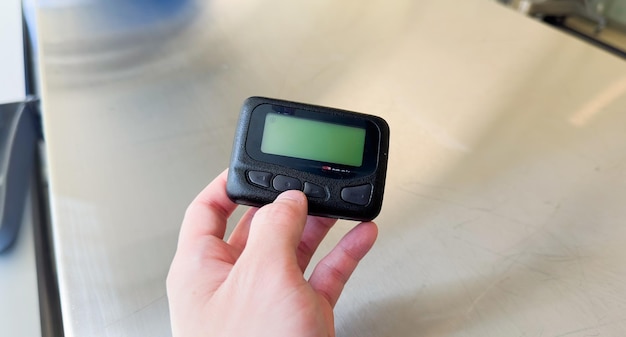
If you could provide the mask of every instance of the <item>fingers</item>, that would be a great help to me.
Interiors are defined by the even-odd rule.
[[[245,248],[247,240],[249,235],[250,225],[253,218],[258,210],[258,208],[249,208],[244,214],[241,218],[237,225],[233,230],[228,240],[228,244],[232,246],[237,250],[241,251]]]
[[[296,253],[299,267],[304,272],[308,265],[313,255],[321,242],[335,223],[338,221],[336,219],[308,216],[307,220],[301,240]]]
[[[262,258],[274,260],[278,258],[285,258],[297,263],[295,252],[301,239],[306,220],[307,208],[307,201],[305,195],[300,191],[291,190],[281,193],[272,204],[265,205],[257,211],[250,225],[248,240],[242,256],[247,256],[253,258]]]
[[[314,289],[320,294],[327,299],[331,306],[334,307],[346,283],[360,261],[372,247],[376,239],[378,232],[376,224],[372,222],[365,222],[358,225],[342,238],[335,248],[325,257],[318,264],[311,275],[309,282]]]
[[[299,245],[296,250],[298,265],[303,272],[307,267],[313,255],[328,232],[337,221],[337,219],[326,218],[320,217],[308,216],[304,228]],[[258,209],[256,208],[251,208],[244,214],[238,224],[233,231],[228,239],[228,243],[235,248],[241,251],[245,248],[249,233],[251,222]]]
[[[189,246],[194,240],[207,236],[214,236],[223,239],[226,227],[227,220],[236,207],[236,204],[229,199],[226,194],[226,187],[227,169],[217,177],[202,191],[197,196],[187,208],[181,228],[179,237],[178,248]]]

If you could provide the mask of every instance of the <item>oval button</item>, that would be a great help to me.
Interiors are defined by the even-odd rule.
[[[326,196],[326,190],[322,187],[308,182],[304,182],[304,189],[303,191],[307,196],[315,198],[325,198]]]
[[[294,190],[301,190],[302,186],[300,181],[298,179],[286,176],[281,175],[277,175],[273,180],[272,184],[273,188],[279,191]]]
[[[270,187],[270,181],[272,174],[268,172],[258,171],[249,171],[248,174],[248,179],[249,179],[251,183],[264,187]]]
[[[346,187],[341,190],[341,199],[347,202],[358,205],[364,206],[369,203],[372,191],[372,185],[368,184],[350,187]]]

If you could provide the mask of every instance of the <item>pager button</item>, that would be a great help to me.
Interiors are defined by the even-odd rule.
[[[300,190],[302,189],[302,185],[300,181],[298,179],[291,177],[281,175],[277,175],[273,180],[272,184],[274,189],[278,191],[295,190]]]
[[[258,171],[249,171],[247,175],[251,183],[252,183],[256,185],[268,188],[270,187],[270,182],[272,175],[272,174],[268,172]]]
[[[315,198],[325,198],[326,196],[326,190],[322,187],[308,182],[304,182],[304,189],[303,191],[307,196]]]
[[[365,184],[363,185],[346,187],[341,190],[341,199],[349,203],[363,206],[367,205],[370,201],[372,192],[372,184]]]

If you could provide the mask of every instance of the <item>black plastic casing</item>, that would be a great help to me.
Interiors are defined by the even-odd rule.
[[[227,183],[227,194],[232,201],[241,204],[258,207],[273,202],[280,193],[271,186],[269,188],[256,185],[249,181],[248,172],[253,171],[271,172],[273,178],[280,175],[296,178],[303,183],[308,182],[326,188],[326,198],[308,197],[308,211],[310,215],[361,221],[370,221],[380,213],[382,206],[388,158],[389,140],[389,126],[382,118],[375,116],[326,107],[262,97],[251,97],[244,101],[235,135]],[[368,140],[368,155],[371,168],[358,174],[330,174],[312,169],[306,170],[298,169],[279,160],[261,160],[253,158],[250,154],[259,151],[247,148],[250,144],[249,138],[252,134],[262,132],[253,121],[256,108],[268,103],[277,109],[293,109],[306,113],[309,117],[326,121],[339,120],[347,121],[351,120],[368,125],[368,132],[378,132],[376,144]],[[362,206],[344,201],[341,197],[341,190],[346,187],[357,186],[370,183],[373,187],[369,204]],[[311,161],[312,166],[326,165],[324,163]],[[329,162],[328,166],[338,166]],[[254,130],[250,129],[251,125],[256,126]]]

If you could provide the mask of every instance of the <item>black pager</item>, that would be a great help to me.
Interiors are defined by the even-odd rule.
[[[282,191],[295,189],[303,191],[308,197],[308,211],[312,215],[362,221],[372,220],[379,214],[382,205],[388,157],[389,139],[389,126],[381,117],[331,108],[261,97],[251,97],[244,102],[235,136],[227,184],[227,195],[236,203],[258,207],[273,202]]]

